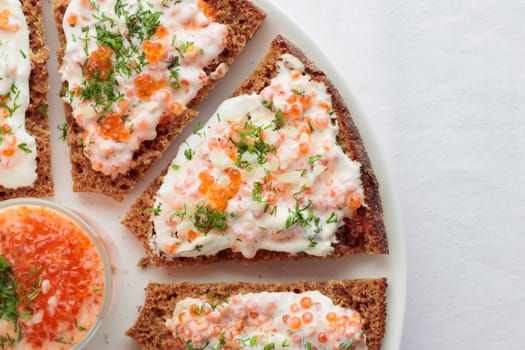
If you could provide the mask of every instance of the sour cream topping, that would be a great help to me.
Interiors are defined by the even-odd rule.
[[[226,26],[214,21],[214,9],[202,0],[158,0],[146,1],[122,0],[112,1],[90,0],[71,0],[64,16],[63,27],[67,41],[60,73],[67,87],[63,98],[71,105],[75,120],[84,130],[81,144],[94,169],[112,177],[127,173],[131,166],[134,154],[144,141],[156,138],[156,127],[178,117],[209,79],[216,79],[225,73],[224,65],[218,67],[210,78],[203,69],[217,58],[226,45],[228,32]]]
[[[169,257],[175,256],[190,257],[214,254],[228,248],[248,258],[254,257],[259,249],[292,253],[304,252],[322,257],[332,252],[337,230],[363,203],[364,195],[360,177],[360,164],[350,159],[337,144],[336,137],[339,131],[326,85],[313,80],[304,70],[303,64],[294,56],[285,53],[278,63],[278,73],[260,94],[244,95],[226,100],[203,128],[194,132],[181,146],[156,196],[154,207],[149,209],[153,214],[154,233],[149,241],[152,249]]]
[[[314,349],[363,350],[367,348],[360,314],[354,310],[335,305],[331,299],[316,290],[302,293],[282,292],[269,292],[240,294],[221,300],[214,295],[201,298],[186,298],[177,303],[172,317],[166,321],[166,327],[171,331],[179,346],[194,349],[236,349],[240,348],[255,349]]]
[[[26,132],[25,125],[25,117],[29,102],[29,78],[31,70],[29,36],[29,31],[21,5],[18,0],[4,0],[0,5],[0,185],[6,188],[16,188],[24,186],[31,186],[37,178],[36,163],[37,150],[35,138]]]

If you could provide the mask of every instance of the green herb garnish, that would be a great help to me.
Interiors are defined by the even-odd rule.
[[[336,223],[338,219],[337,214],[334,212],[332,212],[330,216],[327,220],[326,223],[328,224],[332,223]]]
[[[26,143],[21,143],[20,145],[19,143],[17,147],[25,153],[27,154],[32,153],[31,149],[28,148]]]
[[[276,151],[276,146],[271,146],[263,141],[263,130],[260,126],[256,126],[248,120],[242,128],[237,129],[236,132],[240,137],[240,141],[236,142],[229,138],[230,142],[234,144],[237,148],[237,157],[235,163],[238,167],[243,168],[248,167],[249,163],[248,161],[242,159],[245,152],[257,155],[257,162],[262,165],[267,162],[266,154]]]
[[[0,255],[0,319],[8,320],[14,323],[17,330],[18,326],[18,320],[19,316],[17,308],[18,303],[21,301],[16,292],[17,290],[17,284],[15,279],[12,265],[7,261],[4,255]]]
[[[65,338],[61,337],[55,339],[55,342],[63,344],[72,344],[73,342],[73,337],[70,338],[66,340]]]
[[[316,156],[312,156],[307,159],[308,164],[310,165],[314,165],[314,163],[318,161],[322,156],[320,155],[314,155]]]
[[[149,212],[153,214],[155,216],[159,216],[161,212],[161,204],[160,201],[156,207],[146,208],[144,210],[145,212]]]
[[[47,116],[48,110],[48,105],[46,104],[42,104],[39,108],[39,110],[43,116]]]
[[[184,154],[187,159],[190,160],[192,159],[194,152],[191,148],[187,148],[186,150],[185,148]]]
[[[224,231],[227,229],[226,218],[226,214],[214,208],[213,209],[205,205],[200,204],[197,208],[192,221],[194,226],[198,231],[207,234],[211,229],[215,229],[219,231]]]
[[[338,347],[344,350],[349,350],[353,347],[354,343],[354,339],[352,338],[348,340],[340,343]]]

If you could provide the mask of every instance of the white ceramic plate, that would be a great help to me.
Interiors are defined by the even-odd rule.
[[[370,129],[355,100],[336,70],[317,47],[290,17],[268,0],[252,0],[268,13],[267,19],[259,31],[201,107],[199,119],[204,121],[213,113],[222,100],[228,97],[252,70],[265,53],[270,42],[277,33],[283,34],[307,53],[330,78],[345,99],[363,138],[380,184],[391,254],[387,256],[357,256],[336,261],[307,260],[298,262],[276,263],[263,262],[246,265],[224,263],[196,268],[160,269],[140,269],[136,267],[137,260],[144,255],[143,249],[131,234],[119,223],[133,202],[147,186],[168,164],[175,155],[179,144],[193,130],[190,125],[173,144],[163,158],[148,172],[146,177],[121,204],[101,195],[73,193],[67,144],[59,139],[58,125],[64,123],[64,114],[58,94],[60,87],[55,51],[58,47],[58,37],[49,2],[44,2],[44,11],[47,40],[51,55],[48,65],[50,73],[49,110],[52,150],[53,174],[56,190],[53,200],[86,215],[104,229],[107,237],[113,244],[117,253],[114,262],[120,286],[117,290],[112,311],[98,333],[89,345],[87,349],[141,349],[138,345],[123,334],[133,324],[138,314],[138,308],[143,302],[145,294],[143,289],[149,281],[165,282],[176,281],[210,282],[217,281],[264,281],[323,280],[330,279],[388,277],[388,307],[387,326],[383,350],[399,349],[404,315],[406,283],[406,268],[404,238],[400,218],[390,186],[388,175]]]

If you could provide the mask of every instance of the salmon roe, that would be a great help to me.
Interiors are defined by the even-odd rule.
[[[10,19],[12,15],[12,14],[8,9],[4,9],[0,11],[0,29],[4,29],[9,31],[14,32],[18,31],[19,27],[19,24],[15,23],[14,24],[10,24]]]
[[[206,170],[201,171],[198,176],[201,183],[198,190],[201,195],[206,195],[209,202],[216,208],[221,211],[225,209],[229,200],[238,192],[241,182],[241,172],[237,169],[229,168],[224,171],[228,174],[229,182],[225,185],[219,184],[215,182],[215,178]]]
[[[146,73],[143,73],[136,76],[134,80],[134,84],[136,91],[138,97],[142,99],[148,99],[152,96],[154,92],[168,85],[166,80],[155,80],[151,75]]]
[[[109,113],[102,121],[100,127],[100,131],[101,135],[107,138],[122,142],[128,140],[130,136],[130,132],[129,131],[124,124],[123,120],[121,115],[117,113]]]
[[[198,8],[203,11],[204,15],[209,18],[214,18],[215,16],[215,9],[210,5],[206,2],[202,0],[199,0],[198,3]]]
[[[145,54],[146,58],[146,60],[150,63],[156,63],[163,59],[166,55],[166,51],[163,46],[160,42],[157,42],[148,40],[143,42],[143,50]]]
[[[101,258],[94,244],[80,227],[70,219],[56,211],[38,206],[25,206],[21,205],[0,211],[0,250],[12,267],[18,291],[39,291],[30,303],[23,302],[18,305],[19,313],[29,312],[33,315],[43,313],[42,322],[30,322],[32,318],[20,317],[19,322],[23,336],[22,341],[36,348],[46,348],[46,342],[54,342],[59,338],[70,340],[71,344],[77,343],[92,325],[100,312],[104,298],[104,269]],[[36,290],[35,281],[40,284]]]
[[[100,46],[91,53],[89,58],[84,69],[84,73],[88,78],[93,79],[107,80],[112,69],[111,55],[113,53],[111,49],[105,46]]]

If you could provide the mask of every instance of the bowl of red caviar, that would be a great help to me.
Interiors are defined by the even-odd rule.
[[[112,280],[112,267],[107,249],[94,227],[72,210],[47,200],[28,198],[0,201],[0,343],[14,349],[35,349],[62,350],[79,349],[87,344],[96,332],[108,314],[113,285]]]

